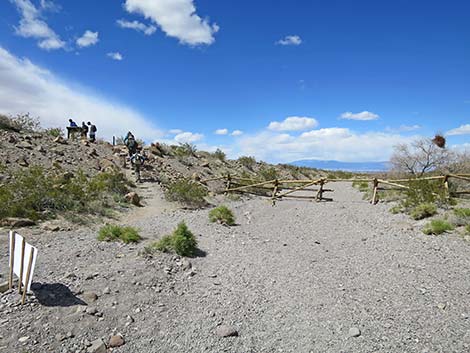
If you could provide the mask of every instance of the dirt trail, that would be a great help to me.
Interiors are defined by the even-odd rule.
[[[160,192],[142,185],[142,191],[148,192],[148,208],[136,209],[124,218],[140,229],[147,240],[136,246],[96,242],[96,229],[31,236],[43,252],[35,279],[44,283],[60,283],[71,290],[75,297],[98,309],[102,317],[86,314],[77,303],[46,306],[43,301],[25,309],[10,306],[11,296],[2,297],[0,327],[0,352],[85,352],[87,342],[119,331],[127,342],[115,352],[455,352],[470,352],[470,258],[468,245],[456,235],[426,236],[420,232],[420,224],[411,222],[405,216],[389,214],[387,205],[371,205],[348,184],[338,183],[332,185],[334,202],[322,203],[288,200],[280,202],[273,208],[267,200],[255,199],[229,203],[237,218],[238,225],[230,228],[207,222],[208,210],[191,211],[171,210],[159,197]],[[198,239],[201,256],[189,260],[193,266],[173,255],[159,254],[149,260],[137,254],[144,246],[172,230],[180,220],[185,220]],[[221,323],[238,330],[239,337],[221,338],[214,332]],[[97,302],[89,302],[81,291],[93,291],[99,294]],[[25,344],[17,342],[21,336],[29,336]],[[0,264],[3,269],[5,252],[2,248]],[[74,337],[58,340],[69,331]],[[28,325],[20,324],[20,317],[27,321]]]

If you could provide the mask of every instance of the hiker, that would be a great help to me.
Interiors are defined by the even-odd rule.
[[[137,142],[135,139],[134,135],[129,131],[124,139],[124,143],[125,143],[128,149],[129,157],[131,157],[136,153],[138,146]]]
[[[67,138],[69,139],[74,137],[76,131],[80,130],[80,129],[76,123],[70,118],[69,121],[69,125],[67,128]]]
[[[141,167],[142,167],[144,163],[147,158],[142,154],[140,153],[140,149],[136,149],[136,152],[132,155],[130,159],[132,166],[133,166],[136,177],[136,181],[139,182],[141,181],[140,176]]]
[[[81,132],[81,136],[82,140],[86,140],[87,138],[88,133],[89,129],[85,122],[82,122]]]
[[[92,143],[96,141],[96,135],[97,129],[95,125],[90,122],[87,123],[87,124],[89,127],[89,141],[92,142]]]

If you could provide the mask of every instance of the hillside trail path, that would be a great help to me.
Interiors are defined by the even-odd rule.
[[[156,336],[153,351],[162,352],[463,352],[470,351],[470,264],[469,247],[457,236],[444,235],[440,237],[426,236],[421,233],[422,224],[410,221],[406,215],[391,215],[386,204],[371,205],[348,183],[332,183],[334,202],[279,201],[274,208],[266,199],[252,199],[229,203],[237,218],[237,226],[229,227],[208,223],[208,210],[172,212],[164,216],[156,214],[161,200],[149,201],[149,218],[138,216],[133,223],[152,239],[170,232],[183,219],[197,237],[203,255],[190,260],[193,266],[187,277],[175,290],[177,295],[161,299],[165,314],[148,319],[152,324],[138,328],[142,336]],[[221,338],[213,333],[222,324],[236,328],[240,335],[235,338]],[[134,346],[135,351],[146,352],[149,344],[142,341]],[[362,334],[358,337],[351,337],[350,328],[358,328]]]

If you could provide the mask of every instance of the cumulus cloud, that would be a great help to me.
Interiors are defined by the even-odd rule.
[[[155,26],[151,25],[147,25],[138,21],[134,20],[135,21],[129,21],[122,19],[118,20],[117,19],[117,23],[121,28],[130,29],[131,29],[142,32],[146,35],[151,35],[155,33],[157,29]]]
[[[268,127],[269,130],[278,131],[300,131],[312,128],[318,126],[318,122],[316,119],[308,117],[300,117],[295,116],[291,117],[287,117],[284,121],[280,122],[275,121],[270,123]]]
[[[227,135],[228,133],[228,129],[224,128],[223,129],[219,129],[215,130],[214,134],[215,133],[217,135]]]
[[[117,52],[109,52],[111,53],[107,53],[107,56],[114,60],[118,61],[122,61],[123,59],[123,57],[121,53]]]
[[[212,44],[215,40],[214,35],[219,29],[218,24],[210,24],[207,19],[203,19],[196,14],[196,8],[193,0],[126,0],[125,5],[125,9],[130,13],[135,13],[143,15],[146,18],[151,20],[161,28],[168,36],[176,38],[183,44],[194,45],[199,45],[203,44],[208,45]]]
[[[99,136],[109,139],[113,136],[120,136],[130,129],[139,137],[149,141],[164,135],[153,126],[145,117],[133,109],[126,106],[101,97],[95,93],[82,88],[77,89],[75,84],[64,82],[49,71],[34,64],[28,60],[16,57],[0,46],[0,113],[7,114],[30,113],[34,116],[39,116],[44,127],[54,127],[66,125],[68,117],[72,117],[76,122],[87,121],[92,121],[97,125]]]
[[[29,0],[10,0],[17,8],[21,15],[21,18],[19,24],[15,29],[17,35],[27,38],[33,38],[38,40],[37,44],[41,49],[48,50],[53,50],[60,49],[65,47],[65,42],[60,39],[60,36],[55,33],[42,18],[41,10],[35,7],[33,3]],[[45,8],[45,7],[49,6],[49,2],[45,2],[40,4]]]
[[[448,136],[462,135],[466,135],[470,134],[470,124],[464,124],[466,125],[461,125],[460,127],[449,130],[446,134]]]
[[[231,136],[236,136],[234,137],[238,136],[241,136],[243,133],[243,131],[239,130],[234,130],[231,134]]]
[[[98,36],[98,32],[93,32],[89,30],[86,30],[84,34],[79,38],[75,41],[79,47],[88,47],[97,44],[99,40]]]
[[[40,5],[41,9],[52,12],[58,12],[61,10],[61,6],[53,1],[51,0],[40,0]]]
[[[376,114],[368,111],[364,111],[359,113],[346,112],[342,114],[341,113],[341,118],[344,119],[351,120],[355,120],[366,121],[375,120],[379,119],[379,115]]]
[[[197,142],[203,139],[204,137],[204,135],[199,133],[187,132],[181,132],[174,137],[174,140],[179,143],[192,143]]]
[[[409,132],[418,130],[422,128],[422,126],[417,124],[413,125],[401,125],[397,128],[387,127],[385,130],[388,132]]]
[[[287,46],[288,45],[292,45],[297,46],[301,44],[302,43],[302,39],[297,35],[288,35],[283,38],[277,41],[276,44],[281,45]]]
[[[408,143],[416,137],[406,137],[396,134],[375,132],[357,133],[345,128],[332,127],[304,132],[299,136],[295,136],[285,133],[277,133],[270,131],[263,131],[257,134],[241,138],[238,142],[237,149],[240,155],[252,155],[259,159],[275,162],[291,162],[297,160],[308,159],[333,160],[353,162],[364,161],[387,161],[393,151],[393,146],[399,143]]]
[[[179,129],[173,129],[169,130],[169,133],[173,135],[179,134],[183,132],[183,130]]]

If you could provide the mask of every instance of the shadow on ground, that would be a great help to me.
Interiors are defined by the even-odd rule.
[[[32,283],[31,289],[41,305],[52,307],[68,307],[78,305],[87,305],[87,303],[75,296],[68,287],[60,283],[55,283],[51,284],[47,283]]]

